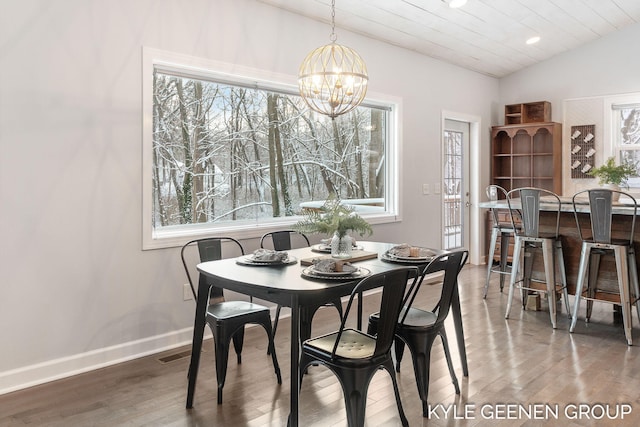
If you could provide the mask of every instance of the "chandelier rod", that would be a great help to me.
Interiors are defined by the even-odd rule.
[[[335,0],[332,0],[331,11],[331,30],[330,39],[334,44],[337,40],[337,36],[335,33]]]

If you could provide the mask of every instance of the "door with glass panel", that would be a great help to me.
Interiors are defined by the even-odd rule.
[[[470,210],[468,177],[469,173],[469,140],[470,126],[468,122],[446,119],[443,136],[443,181],[442,185],[443,213],[443,248],[447,250],[465,247],[469,247],[469,214]]]

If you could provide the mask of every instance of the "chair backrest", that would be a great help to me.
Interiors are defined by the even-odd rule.
[[[494,202],[502,199],[506,199],[507,191],[503,187],[496,185],[490,185],[486,187],[486,194],[489,200],[490,201]],[[493,220],[493,226],[496,227],[499,225],[500,221],[498,214],[498,208],[491,208],[490,210]]]
[[[272,249],[278,251],[286,251],[296,247],[296,248],[301,247],[310,246],[310,241],[305,234],[292,230],[283,230],[281,231],[270,232],[263,235],[260,241],[260,248]]]
[[[468,254],[468,250],[460,250],[452,252],[445,253],[438,256],[433,259],[424,270],[418,280],[414,282],[407,292],[403,302],[403,307],[402,312],[399,317],[399,323],[403,324],[412,306],[426,276],[433,273],[444,270],[444,275],[441,294],[438,302],[431,311],[437,314],[436,325],[442,323],[448,315],[450,308],[454,290],[457,285],[458,277],[459,273],[467,262]]]
[[[611,230],[613,210],[613,205],[614,195],[621,196],[625,196],[634,209],[634,213],[631,217],[631,224],[629,238],[629,243],[632,245],[635,228],[635,224],[637,212],[637,203],[635,198],[626,192],[615,190],[599,188],[584,190],[574,194],[572,201],[575,219],[579,234],[581,239],[585,241],[579,219],[579,212],[580,199],[586,194],[588,195],[589,205],[589,213],[591,225],[592,239],[595,243],[610,244],[612,240]]]
[[[372,356],[374,357],[385,354],[389,352],[395,336],[395,331],[403,300],[407,283],[412,277],[414,283],[418,279],[419,271],[418,267],[407,266],[380,273],[373,274],[361,280],[352,291],[343,316],[337,338],[332,353],[332,358],[334,358],[340,341],[340,337],[344,329],[355,297],[361,292],[372,289],[382,287],[382,293],[381,302],[379,308],[379,320],[376,339],[376,347]]]
[[[515,218],[517,215],[521,218],[522,224],[520,228],[515,230],[518,235],[535,238],[540,237],[539,226],[541,198],[545,198],[544,203],[548,205],[547,210],[552,210],[556,212],[556,222],[554,234],[557,239],[559,232],[561,202],[559,196],[553,192],[545,189],[532,187],[524,187],[511,190],[507,194],[507,201],[513,226],[515,229]],[[516,200],[520,200],[520,209],[516,208]]]
[[[226,252],[240,255],[244,255],[244,250],[240,242],[235,239],[228,237],[219,237],[215,238],[209,238],[195,239],[188,242],[181,248],[181,257],[184,269],[195,300],[197,300],[197,294],[195,285],[192,279],[196,273],[199,277],[199,285],[203,283],[208,283],[210,287],[210,296],[218,298],[222,297],[222,289],[216,287],[211,284],[207,276],[197,273],[195,267],[198,263],[223,259],[223,246],[227,246]]]

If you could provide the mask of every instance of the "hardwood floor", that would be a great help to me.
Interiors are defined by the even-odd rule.
[[[636,346],[627,347],[621,325],[614,323],[611,305],[596,303],[590,325],[580,320],[574,334],[568,334],[569,322],[563,306],[559,306],[558,330],[552,330],[547,311],[523,311],[515,300],[509,321],[504,319],[507,295],[498,291],[497,274],[493,278],[487,299],[482,300],[485,266],[466,266],[461,274],[460,287],[470,375],[463,378],[451,317],[448,334],[462,393],[456,396],[447,371],[441,344],[438,340],[433,347],[429,400],[433,410],[431,418],[423,419],[409,354],[405,355],[398,379],[405,411],[411,426],[534,426],[589,426],[593,425],[638,426],[640,422],[640,334],[634,327]],[[289,395],[289,322],[285,318],[279,326],[276,342],[284,383],[278,387],[266,349],[267,342],[262,328],[249,328],[246,333],[242,364],[237,366],[234,356],[230,358],[223,405],[216,405],[215,374],[211,341],[205,343],[193,410],[185,410],[186,389],[189,347],[185,347],[24,390],[0,396],[0,426],[213,426],[284,426],[288,415]],[[301,426],[344,426],[346,421],[341,388],[333,375],[323,367],[312,367],[303,379],[301,394]],[[399,420],[389,377],[381,370],[374,378],[368,393],[366,426],[398,426]],[[338,319],[336,309],[329,307],[320,310],[314,319],[314,335],[336,329]],[[422,293],[425,306],[433,304],[437,290],[435,286]],[[377,295],[369,295],[364,310],[377,304]],[[612,419],[593,420],[608,409]],[[529,416],[517,411],[531,408],[539,410]],[[163,364],[162,358],[174,359]],[[572,409],[582,405],[582,412]]]

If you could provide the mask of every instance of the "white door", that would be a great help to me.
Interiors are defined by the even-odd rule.
[[[443,145],[443,186],[442,190],[443,204],[443,248],[446,250],[469,247],[470,202],[469,197],[469,142],[470,126],[468,122],[446,119],[444,123]]]

